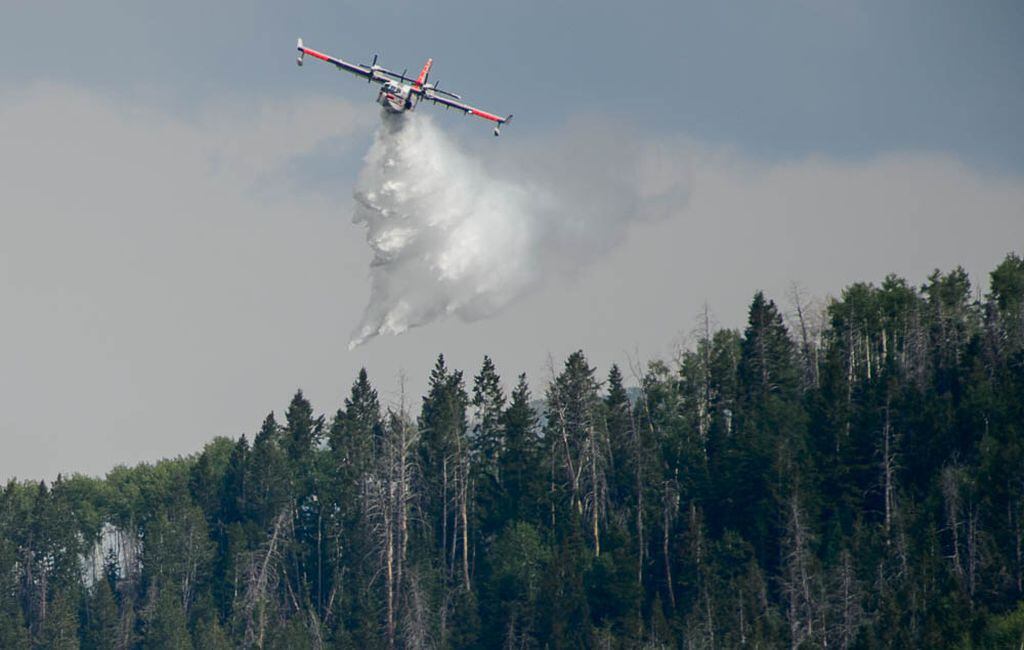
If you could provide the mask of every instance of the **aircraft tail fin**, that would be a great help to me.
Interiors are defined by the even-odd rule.
[[[422,87],[428,78],[430,69],[432,65],[432,59],[428,58],[420,74],[415,83],[417,88]]]

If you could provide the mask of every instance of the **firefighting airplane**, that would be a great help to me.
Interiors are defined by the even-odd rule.
[[[426,100],[495,122],[494,135],[498,136],[503,125],[510,122],[513,116],[501,117],[479,109],[460,101],[462,96],[437,88],[438,84],[427,82],[433,59],[428,59],[418,77],[414,80],[406,77],[405,72],[398,74],[377,65],[376,53],[370,66],[350,63],[304,46],[301,37],[297,42],[297,65],[302,66],[306,55],[331,63],[341,70],[346,71],[381,85],[376,101],[387,110],[396,113],[413,110],[419,101]]]

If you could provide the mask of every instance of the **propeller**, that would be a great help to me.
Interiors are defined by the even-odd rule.
[[[452,98],[461,100],[462,96],[439,88],[439,81],[431,84],[424,84],[423,88],[432,92],[436,94],[444,95]]]
[[[370,68],[371,72],[370,76],[367,79],[369,83],[373,81],[376,73],[377,66],[377,62],[379,54],[374,52],[373,58],[371,63],[368,67]]]

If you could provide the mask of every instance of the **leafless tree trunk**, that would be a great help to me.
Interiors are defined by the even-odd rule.
[[[1022,541],[1024,541],[1024,535],[1022,535],[1021,516],[1022,504],[1019,498],[1015,499],[1011,497],[1008,503],[1008,517],[1012,524],[1014,535],[1016,567],[1015,568],[1016,588],[1019,596],[1022,592],[1022,588],[1024,581],[1024,566],[1022,566]],[[1015,493],[1011,490],[1007,490],[1011,495]]]
[[[807,639],[815,640],[816,600],[814,594],[809,533],[804,522],[797,493],[790,497],[788,519],[784,551],[783,592],[787,600],[787,618],[790,626],[791,648],[797,648]]]
[[[385,630],[389,647],[395,648],[397,640],[397,622],[405,584],[404,569],[408,539],[408,521],[412,498],[413,451],[416,440],[415,430],[404,410],[399,413],[391,412],[382,444],[383,449],[367,482],[367,504],[366,509],[376,543],[380,567],[379,574],[384,576],[385,616]]]
[[[855,574],[851,555],[847,549],[841,552],[839,560],[837,588],[838,596],[838,604],[837,641],[843,650],[848,649],[855,639],[863,616],[863,611],[861,607],[862,590]]]
[[[634,414],[634,409],[630,408],[630,424],[633,435],[633,451],[635,463],[636,517],[637,539],[637,581],[639,585],[643,585],[643,580],[646,545],[644,522],[644,453],[643,434]],[[629,365],[633,376],[639,385],[643,388],[639,363],[631,359]],[[650,420],[646,392],[641,388],[640,402],[647,413],[648,428],[653,430]]]
[[[120,609],[120,615],[115,643],[116,650],[127,650],[135,646],[135,631],[136,623],[134,601],[132,593],[123,593]]]
[[[973,598],[976,592],[977,576],[980,559],[979,548],[979,532],[978,528],[979,510],[977,504],[972,504],[969,510],[967,521],[967,575],[968,593],[971,597],[973,604]]]
[[[403,615],[402,628],[402,647],[407,650],[426,650],[435,646],[431,642],[431,636],[429,622],[429,610],[419,581],[414,572],[411,572],[408,579],[407,594],[407,606]]]
[[[636,424],[632,409],[630,409],[630,424],[633,436],[635,471],[636,511],[635,515],[637,536],[637,585],[643,585],[643,575],[645,547],[643,512],[644,507],[643,498],[644,491],[643,472],[643,449],[640,431]]]
[[[818,346],[811,331],[807,312],[809,303],[805,301],[803,293],[799,285],[793,283],[790,288],[790,297],[796,317],[796,327],[799,331],[801,343],[801,354],[804,389],[817,388],[819,384],[819,375],[817,353]]]
[[[947,528],[951,536],[951,554],[949,558],[953,566],[954,574],[962,580],[965,574],[960,548],[961,508],[960,479],[960,469],[954,465],[943,469],[941,476],[941,487],[946,507]]]
[[[885,409],[883,431],[883,456],[882,463],[883,467],[884,507],[884,526],[885,538],[887,547],[891,542],[891,536],[895,504],[895,489],[894,484],[895,462],[894,451],[892,441],[892,431],[888,398]]]
[[[442,543],[441,556],[445,561],[450,563],[448,559],[448,543],[447,539],[448,535],[447,531],[448,525],[448,458],[446,455],[442,460],[442,493],[441,497],[442,507],[441,537]],[[454,550],[454,542],[452,545]]]
[[[468,455],[460,447],[460,466],[459,503],[459,513],[461,521],[462,565],[463,586],[466,591],[470,591],[469,556],[469,534],[468,509],[469,487],[469,462]]]
[[[571,491],[571,503],[582,515],[582,503],[580,497],[580,471],[573,456],[571,443],[569,437],[569,431],[565,408],[560,405],[556,411],[556,417],[558,421],[559,432],[565,459],[565,468]]]
[[[592,493],[591,516],[592,532],[594,544],[594,551],[595,557],[600,557],[599,515],[601,495],[600,484],[598,480],[598,473],[597,466],[598,452],[595,440],[596,436],[593,425],[588,426],[589,439],[590,469],[590,486]]]
[[[280,560],[280,548],[286,523],[292,520],[292,511],[289,507],[284,509],[275,517],[270,538],[263,550],[252,555],[246,570],[247,578],[240,609],[246,626],[244,636],[246,645],[262,648],[264,643],[267,620],[267,607],[269,599],[269,589],[272,583],[276,581],[276,565]]]
[[[676,599],[671,567],[670,540],[670,533],[672,524],[679,505],[678,493],[672,481],[666,481],[664,486],[663,507],[663,528],[662,549],[665,579],[669,602],[672,611],[676,610]]]

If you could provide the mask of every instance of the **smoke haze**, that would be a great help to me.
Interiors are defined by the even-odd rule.
[[[686,200],[688,170],[678,154],[594,123],[577,124],[556,140],[503,148],[498,154],[473,156],[460,149],[425,115],[381,113],[382,121],[354,191],[356,206],[353,221],[365,226],[367,241],[373,252],[370,298],[362,319],[352,335],[350,349],[380,334],[397,334],[453,314],[466,321],[490,317],[552,275],[574,274],[624,239],[631,221],[670,215]]]

